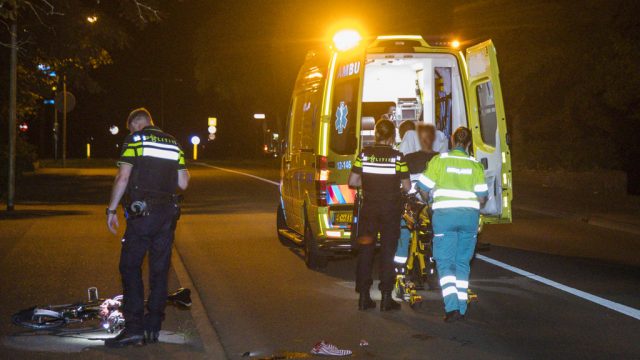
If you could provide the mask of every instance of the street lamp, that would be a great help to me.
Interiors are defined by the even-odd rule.
[[[89,15],[91,16],[87,16],[86,20],[91,24],[93,24],[97,22],[98,21],[98,17],[95,15]]]
[[[266,139],[267,131],[267,127],[266,114],[262,113],[256,113],[252,116],[257,120],[265,120],[263,121],[262,122],[263,140],[263,144],[264,142],[266,145],[267,140]]]
[[[117,135],[119,132],[119,128],[117,127],[119,126],[113,125],[109,128],[109,132],[113,135]]]
[[[193,160],[197,160],[197,147],[200,142],[200,138],[197,136],[192,136],[191,138],[191,142],[193,145]]]

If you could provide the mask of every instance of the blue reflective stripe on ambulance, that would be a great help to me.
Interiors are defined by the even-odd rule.
[[[339,204],[346,204],[346,201],[343,196],[340,187],[337,185],[331,185],[333,191]]]

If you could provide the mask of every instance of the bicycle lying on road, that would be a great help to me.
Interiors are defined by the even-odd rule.
[[[125,319],[119,308],[122,306],[123,296],[119,295],[109,299],[99,299],[97,288],[93,287],[88,289],[88,301],[70,304],[58,305],[36,306],[19,311],[12,316],[12,320],[14,324],[31,329],[38,330],[46,330],[59,328],[74,324],[79,324],[94,320],[100,320],[100,328],[104,329],[111,334],[124,328]],[[191,305],[191,289],[181,288],[168,295],[167,303],[188,309]]]

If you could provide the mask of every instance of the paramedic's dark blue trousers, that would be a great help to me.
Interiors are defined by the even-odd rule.
[[[130,334],[142,334],[144,330],[159,331],[164,317],[164,312],[168,291],[167,286],[172,247],[179,209],[174,204],[156,205],[148,216],[127,219],[127,227],[123,238],[119,268],[122,278],[124,301],[123,314],[125,318],[125,327]],[[142,264],[147,251],[149,255],[149,285],[150,291],[147,306],[148,311],[145,317],[144,312],[144,287],[142,277]]]

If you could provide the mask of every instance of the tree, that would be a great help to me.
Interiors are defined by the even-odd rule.
[[[18,115],[21,119],[29,115],[34,115],[43,97],[51,95],[51,88],[56,79],[36,71],[41,63],[59,74],[65,74],[73,88],[87,90],[92,92],[99,91],[100,87],[90,76],[89,71],[98,67],[111,63],[110,51],[125,47],[129,40],[129,32],[150,22],[160,20],[161,13],[153,2],[134,0],[124,0],[107,2],[75,0],[58,1],[36,0],[0,0],[0,23],[8,35],[11,22],[19,18],[20,29],[18,43],[19,65],[18,71],[19,75]],[[7,41],[1,41],[0,45],[10,47]],[[5,72],[1,72],[0,79],[5,81]]]
[[[86,0],[0,0],[0,24],[4,26],[3,35],[11,38],[11,42],[0,39],[0,45],[10,51],[13,65],[18,57],[17,66],[11,66],[11,72],[0,72],[0,82],[10,84],[11,94],[1,93],[0,108],[4,113],[9,112],[8,156],[9,160],[8,181],[8,210],[13,208],[13,185],[15,174],[15,123],[18,116],[23,121],[35,115],[45,96],[51,96],[56,80],[52,73],[63,74],[75,89],[84,89],[90,91],[99,91],[99,85],[91,79],[89,70],[111,63],[110,50],[127,46],[128,32],[135,28],[139,28],[152,21],[160,20],[160,12],[155,1],[129,0],[110,1],[101,5],[100,0],[90,1]],[[16,80],[19,76],[17,91],[13,85]],[[40,73],[38,69],[47,71]]]

